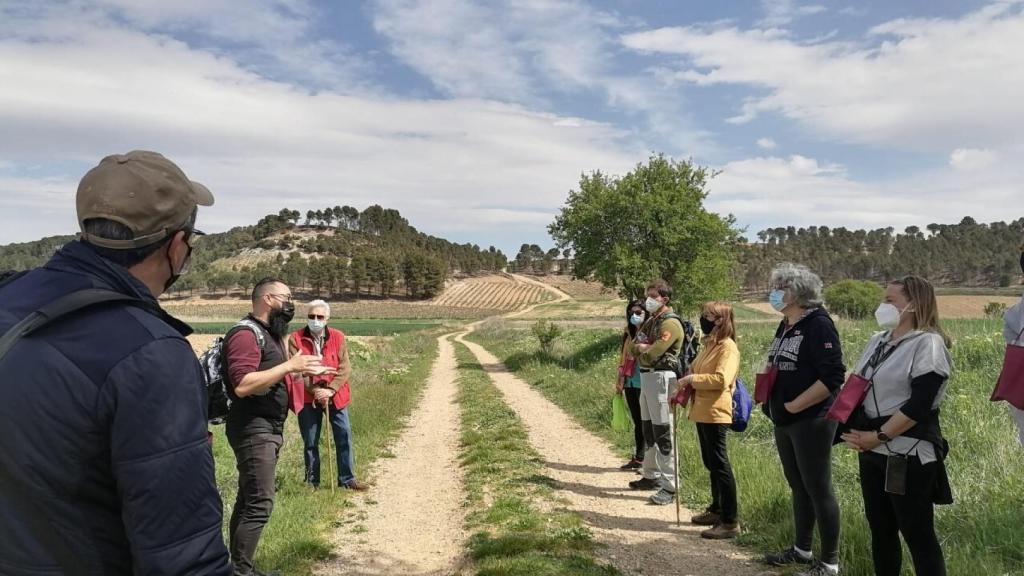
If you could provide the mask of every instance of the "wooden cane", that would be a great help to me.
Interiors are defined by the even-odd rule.
[[[328,450],[328,470],[331,475],[331,481],[330,479],[332,493],[335,493],[337,482],[337,472],[336,465],[334,462],[334,452],[332,444],[333,429],[331,426],[329,410],[329,406],[325,400],[324,408],[326,423],[327,424],[324,428],[320,428],[326,433]]]
[[[673,406],[672,413],[672,438],[674,462],[674,470],[676,489],[674,497],[675,501],[676,519],[677,527],[681,525],[681,508],[679,494],[680,490],[679,483],[679,473],[678,468],[679,464],[678,451],[678,439],[676,431],[677,411],[678,406]]]

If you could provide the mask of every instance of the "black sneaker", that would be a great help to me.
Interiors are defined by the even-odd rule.
[[[644,461],[633,458],[628,462],[620,467],[620,470],[627,471],[632,470],[636,470],[641,469]]]
[[[814,562],[813,556],[805,557],[798,553],[793,547],[780,552],[766,554],[764,558],[764,562],[773,566],[785,566],[793,564],[800,564],[809,565]]]
[[[808,570],[796,573],[794,576],[838,576],[838,570],[834,571],[828,567],[821,561],[816,561],[810,569]]]
[[[629,488],[635,490],[651,490],[659,488],[659,484],[655,480],[646,478],[641,478],[634,481],[630,481],[628,484]]]

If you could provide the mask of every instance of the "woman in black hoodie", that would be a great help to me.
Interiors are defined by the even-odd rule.
[[[784,315],[768,353],[768,363],[779,370],[769,398],[762,408],[775,425],[775,440],[784,472],[792,492],[795,538],[793,548],[765,556],[765,562],[773,565],[806,564],[810,568],[798,574],[806,576],[831,576],[838,573],[840,522],[839,507],[833,491],[831,473],[831,452],[837,424],[824,418],[846,376],[839,337],[833,321],[822,305],[822,281],[806,267],[787,263],[776,268],[771,275],[772,290],[769,299],[773,307]],[[821,558],[816,562],[811,553],[815,523],[818,527],[822,546]]]

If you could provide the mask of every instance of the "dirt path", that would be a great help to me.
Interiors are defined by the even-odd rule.
[[[600,556],[625,574],[651,576],[666,575],[694,575],[737,576],[771,574],[732,544],[702,540],[699,536],[700,528],[687,524],[692,512],[684,510],[682,514],[683,526],[676,527],[674,508],[646,505],[647,492],[631,492],[625,484],[638,476],[618,471],[622,459],[615,455],[605,442],[582,428],[567,414],[522,380],[511,374],[497,358],[477,344],[465,341],[462,333],[456,340],[467,345],[527,427],[531,444],[539,451],[546,463],[546,474],[557,482],[559,495],[568,501],[569,508],[579,513],[592,530],[597,541],[607,547],[599,552]]]
[[[453,345],[446,335],[439,338],[439,354],[425,387],[422,400],[412,415],[405,431],[391,450],[395,458],[379,459],[371,474],[377,481],[370,492],[354,499],[356,507],[350,516],[354,521],[336,532],[334,546],[340,557],[316,571],[318,575],[388,576],[444,576],[455,574],[464,549],[464,525],[462,480],[457,456],[459,451],[459,410],[456,401],[457,365]]]
[[[515,318],[527,314],[539,306],[552,303],[563,302],[571,300],[571,296],[555,287],[540,281],[524,276],[517,274],[511,274],[509,275],[518,281],[539,286],[553,294],[557,298],[552,302],[546,302],[530,306],[524,309],[505,315],[506,318]]]

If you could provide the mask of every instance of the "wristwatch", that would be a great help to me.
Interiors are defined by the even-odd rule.
[[[893,439],[881,430],[879,429],[876,433],[879,441],[883,443],[885,443],[889,442]]]

